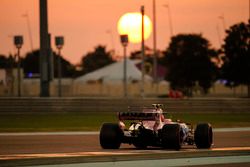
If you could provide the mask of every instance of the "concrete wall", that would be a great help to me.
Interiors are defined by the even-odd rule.
[[[63,79],[62,82],[62,96],[70,97],[73,96],[79,97],[80,96],[101,96],[122,97],[123,95],[123,84],[121,83],[102,83],[104,84],[98,83],[76,83],[71,79]],[[24,79],[22,82],[22,96],[25,97],[38,97],[40,93],[40,80],[38,79]],[[149,83],[145,83],[144,87],[145,93],[146,95],[151,96],[156,96],[159,94],[167,94],[169,89],[169,85],[165,83],[163,84],[159,84],[157,87],[155,84]],[[128,86],[128,96],[137,97],[141,95],[140,88],[141,90],[141,84],[139,83],[129,83]],[[6,85],[0,85],[0,96],[15,96],[17,95],[16,90],[16,85],[14,88],[15,91],[12,94]],[[58,94],[58,81],[55,79],[54,81],[50,83],[50,93],[52,97],[56,97]]]
[[[75,83],[72,79],[62,79],[62,96],[67,97],[123,97],[123,84],[121,83]],[[231,88],[225,87],[223,84],[217,83],[209,90],[210,93],[205,96],[220,97],[243,97],[247,96],[247,86],[239,86],[235,88]],[[38,97],[40,93],[40,79],[23,79],[21,87],[21,93],[23,97]],[[167,95],[169,91],[169,85],[167,82],[163,82],[158,85],[150,83],[145,83],[144,88],[145,92],[145,96],[150,97],[155,97],[163,95]],[[15,79],[12,86],[7,84],[0,84],[0,96],[7,97],[13,97],[17,96],[17,83]],[[141,83],[129,83],[128,86],[128,97],[137,97],[141,96]],[[56,78],[50,85],[50,93],[52,97],[56,97],[58,94],[58,86]],[[194,97],[204,96],[199,90],[194,92]]]

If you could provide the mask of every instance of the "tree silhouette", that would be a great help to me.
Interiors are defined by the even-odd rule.
[[[8,57],[4,55],[0,55],[0,68],[5,69],[9,69],[17,66],[17,65],[14,59],[14,56],[10,55]]]
[[[224,64],[222,68],[222,77],[228,81],[227,85],[232,87],[236,86],[240,84],[248,85],[248,97],[250,97],[250,50],[249,52],[250,46],[250,25],[242,22],[243,23],[236,24],[232,26],[226,31],[227,35],[225,39],[225,43],[223,47],[225,54],[225,59]]]
[[[25,57],[21,62],[21,66],[24,70],[25,75],[28,76],[30,73],[35,74],[39,74],[40,72],[40,67],[39,63],[40,57],[39,59],[40,55],[39,50],[35,50],[35,51],[27,53]],[[73,65],[68,61],[61,56],[60,58],[61,60],[62,73],[62,77],[74,77],[76,72],[74,65]],[[57,77],[58,72],[57,71],[57,59],[60,57],[54,52],[53,52],[54,70],[54,77]]]
[[[216,56],[218,53],[214,50],[209,48],[209,42],[199,34],[182,34],[172,37],[171,42],[169,47],[165,53],[165,55],[162,62],[166,65],[167,71],[166,80],[170,81],[170,85],[172,89],[181,91],[188,96],[192,96],[192,88],[195,86],[199,86],[203,89],[204,93],[208,93],[208,89],[210,88],[212,84],[215,79],[216,73],[216,69],[215,65],[211,62],[210,58]]]
[[[83,69],[83,73],[85,74],[96,70],[114,62],[114,60],[112,58],[111,53],[106,51],[106,47],[104,46],[98,45],[93,52],[88,53],[84,56],[82,58],[81,64]]]
[[[32,74],[36,74],[40,73],[39,63],[39,59],[40,55],[39,54],[39,50],[36,50],[32,52],[28,52],[22,61],[21,65],[23,69],[25,74],[32,73]]]

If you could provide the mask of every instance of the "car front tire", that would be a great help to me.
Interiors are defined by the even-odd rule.
[[[213,141],[213,133],[212,126],[208,123],[201,123],[197,125],[194,136],[196,147],[202,149],[211,148]]]

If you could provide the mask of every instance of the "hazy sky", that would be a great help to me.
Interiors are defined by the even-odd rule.
[[[65,45],[62,51],[63,56],[72,63],[76,63],[80,62],[81,57],[88,52],[93,51],[95,46],[99,44],[106,45],[108,50],[114,48],[118,56],[122,56],[122,48],[117,30],[117,22],[122,15],[128,12],[139,12],[141,4],[145,6],[145,12],[152,20],[152,0],[48,0],[49,31],[52,35],[52,46],[55,50],[54,43],[54,37],[62,34],[65,38]],[[171,12],[172,18],[174,35],[181,33],[202,33],[204,37],[208,39],[213,47],[218,48],[219,44],[218,34],[216,27],[217,25],[221,38],[224,38],[225,34],[223,31],[223,20],[218,17],[224,15],[224,19],[226,28],[232,25],[243,21],[247,22],[249,15],[249,0],[156,0],[157,16],[157,49],[166,49],[169,43],[170,33],[169,28],[168,11],[164,4],[169,4]],[[29,17],[34,50],[39,47],[39,0],[0,0],[0,54],[5,54],[14,53],[15,49],[13,45],[13,35],[23,35],[25,43],[21,51],[22,55],[31,50],[31,42],[29,37],[27,19]],[[140,44],[129,44],[128,48],[129,52],[140,49]],[[152,35],[146,42],[146,45],[152,48]],[[28,17],[22,16],[28,12]]]

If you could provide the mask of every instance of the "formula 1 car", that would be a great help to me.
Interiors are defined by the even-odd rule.
[[[170,119],[165,119],[161,104],[153,104],[152,107],[130,107],[128,112],[118,112],[119,123],[104,123],[101,128],[99,138],[100,144],[103,149],[116,149],[120,148],[121,143],[133,144],[136,148],[141,149],[145,149],[149,146],[158,147],[162,147],[168,149],[174,149],[178,150],[184,145],[196,145],[196,147],[200,149],[205,148],[210,148],[213,143],[213,135],[212,126],[208,123],[199,123],[194,131],[192,124],[185,123],[178,121],[174,122]],[[130,122],[130,127],[127,129],[124,122]]]

